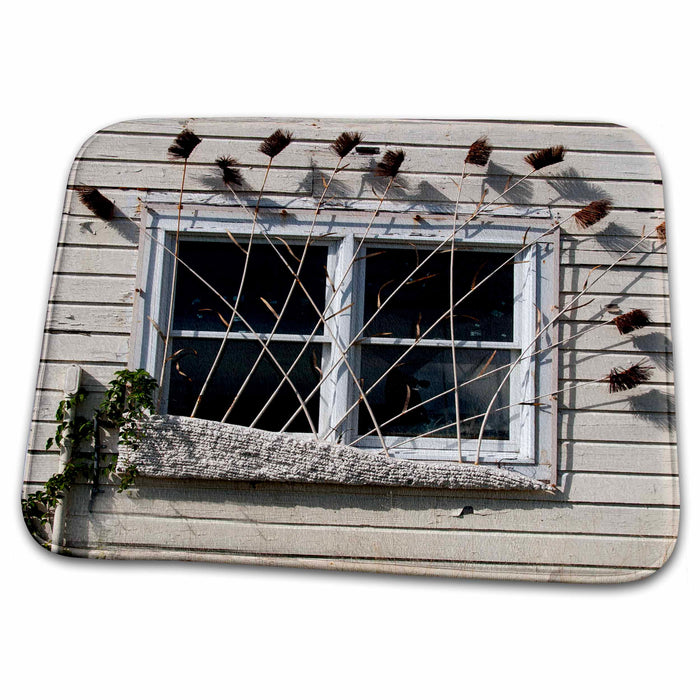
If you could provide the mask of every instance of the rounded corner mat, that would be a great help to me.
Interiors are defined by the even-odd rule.
[[[71,172],[60,230],[24,475],[23,514],[32,536],[54,552],[81,557],[202,560],[480,578],[584,582],[618,582],[642,579],[661,567],[673,550],[678,531],[679,495],[664,193],[657,157],[641,135],[613,124],[544,122],[238,118],[135,120],[100,129],[82,148]]]

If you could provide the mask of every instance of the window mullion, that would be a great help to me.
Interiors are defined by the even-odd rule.
[[[356,349],[351,346],[354,314],[357,303],[355,292],[357,269],[358,263],[354,263],[355,245],[352,234],[347,234],[339,242],[329,257],[329,270],[335,292],[329,289],[326,304],[333,298],[326,316],[332,316],[328,322],[328,330],[339,342],[332,342],[329,347],[329,359],[323,370],[331,372],[322,386],[321,397],[322,413],[321,424],[327,423],[326,432],[341,422],[329,436],[329,440],[346,442],[356,435],[356,419],[355,412],[343,419],[351,401],[354,401],[353,381],[342,356],[344,347],[346,358],[356,368]]]

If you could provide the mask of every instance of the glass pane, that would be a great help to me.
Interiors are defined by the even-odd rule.
[[[366,268],[364,322],[367,322],[394,290],[408,277],[412,277],[381,310],[365,332],[367,336],[379,335],[408,338],[415,338],[426,331],[441,315],[449,310],[449,279],[450,259],[449,250],[435,254],[414,274],[417,265],[428,256],[429,251],[421,249],[399,249],[367,248]],[[513,341],[513,265],[506,265],[456,307],[455,336],[457,340],[478,341]],[[455,255],[455,301],[459,300],[490,273],[510,257],[508,253],[490,253],[466,251],[457,251]],[[450,339],[449,318],[445,318],[425,338]]]
[[[452,391],[442,396],[437,396],[454,386],[451,349],[417,348],[409,352],[368,395],[368,401],[380,425],[390,421],[382,430],[384,435],[401,436],[417,436],[455,422],[454,395]],[[458,381],[462,383],[484,373],[480,378],[460,389],[460,416],[462,421],[483,414],[508,369],[488,373],[510,363],[510,350],[498,350],[489,362],[494,350],[458,350]],[[405,348],[380,345],[362,345],[361,375],[364,379],[364,387],[369,388],[394,364]],[[509,382],[506,383],[491,411],[484,438],[504,440],[509,439],[510,410],[495,410],[509,404]],[[477,438],[481,425],[481,417],[462,423],[462,438]],[[359,417],[359,430],[362,435],[374,428],[365,406],[361,405]],[[456,426],[432,432],[428,437],[456,437]]]
[[[220,340],[181,338],[174,338],[173,353],[183,351],[171,361],[168,412],[177,415],[190,415],[202,386],[220,345]],[[222,419],[236,394],[250,373],[262,347],[257,341],[229,341],[221,361],[202,400],[197,417],[214,420]],[[266,354],[248,382],[227,422],[249,426],[282,380],[282,376]],[[286,381],[256,426],[263,430],[279,431],[300,404]],[[311,343],[289,376],[303,398],[309,394],[318,382],[322,345]],[[281,366],[287,371],[298,355],[304,344],[272,341],[269,348]],[[307,419],[302,411],[288,429],[292,432],[311,432]],[[317,429],[319,413],[319,398],[318,393],[306,404]]]
[[[279,314],[291,287],[293,277],[269,243],[253,243],[241,301],[238,309],[256,332],[269,332],[275,324],[275,317],[265,301]],[[231,242],[204,242],[182,241],[180,245],[180,257],[227,299],[231,304],[235,304],[245,260],[244,253]],[[212,291],[185,268],[180,265],[177,276],[174,329],[224,331],[230,319],[231,311]],[[300,275],[302,282],[319,309],[323,310],[325,302],[325,271],[327,247],[318,245],[309,247]],[[297,285],[277,330],[280,333],[310,333],[318,318],[308,298]],[[281,242],[276,248],[285,258],[293,271],[297,269],[303,250],[303,245],[290,245],[291,253]],[[234,331],[248,330],[237,318],[233,326]]]

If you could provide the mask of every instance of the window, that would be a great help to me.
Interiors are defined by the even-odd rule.
[[[204,209],[181,225],[180,259],[202,276],[225,301],[182,265],[178,265],[170,348],[161,411],[190,416],[196,404],[198,417],[320,438],[369,450],[387,449],[396,457],[435,460],[458,459],[449,295],[450,222],[437,216],[427,229],[407,214],[393,214],[359,247],[366,226],[367,212],[328,213],[304,253],[311,210],[302,210],[289,217],[263,216],[265,235],[254,236],[241,298],[237,300],[250,228],[249,220]],[[502,383],[485,425],[480,463],[497,463],[546,480],[550,476],[555,408],[536,399],[552,389],[557,370],[551,335],[531,348],[538,326],[555,305],[557,265],[551,241],[518,252],[529,228],[533,238],[552,224],[528,219],[470,229],[457,239],[454,285],[454,329],[463,461],[473,458],[485,410]],[[141,240],[140,287],[143,291],[135,319],[136,348],[133,362],[157,374],[162,363],[173,259],[162,247],[173,248],[175,214],[163,205],[149,220],[149,228],[163,245]],[[240,316],[233,319],[220,360],[199,403],[198,397],[225,339],[232,312],[229,305],[236,305]],[[301,257],[305,256],[297,284],[285,309],[285,302]],[[507,378],[508,368],[524,352],[524,356]]]
[[[328,344],[311,302],[296,285],[285,314],[281,317],[269,346],[270,354],[262,354],[262,346],[255,334],[267,341],[293,279],[282,258],[295,270],[302,253],[303,245],[277,243],[277,252],[265,241],[256,241],[252,246],[246,278],[238,310],[255,331],[249,331],[236,316],[221,360],[202,399],[197,416],[219,421],[228,413],[227,421],[273,431],[281,430],[298,404],[288,382],[280,386],[280,373],[271,360],[272,355],[286,372],[294,365],[289,378],[304,398],[310,394],[318,380],[322,358],[328,354]],[[232,313],[225,303],[186,268],[180,267],[177,274],[171,352],[178,360],[170,363],[169,384],[164,407],[172,414],[190,415],[224,338]],[[207,281],[229,301],[235,304],[245,259],[242,250],[227,241],[183,240],[180,245],[180,258],[195,270],[205,272]],[[310,246],[299,276],[317,308],[323,308],[326,290],[327,245]],[[298,415],[286,429],[293,432],[309,432],[311,428],[303,415]],[[319,418],[320,403],[318,392],[308,401],[308,409],[317,427]],[[275,395],[268,407],[266,401]]]

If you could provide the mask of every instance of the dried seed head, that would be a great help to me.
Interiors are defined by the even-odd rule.
[[[214,161],[221,171],[222,178],[225,185],[232,187],[238,187],[242,185],[243,179],[239,168],[239,164],[237,160],[229,156],[221,156]]]
[[[104,221],[111,221],[114,217],[114,206],[113,202],[100,193],[95,187],[83,186],[77,189],[79,198],[82,204],[88,208],[91,212]]]
[[[479,166],[486,166],[488,162],[493,149],[486,137],[482,137],[473,142],[470,147],[468,154],[465,159],[465,162],[471,164]]]
[[[664,242],[666,241],[666,222],[664,221],[656,227],[656,231],[659,239]]]
[[[631,311],[617,316],[613,320],[613,322],[621,334],[627,334],[634,330],[648,326],[651,322],[651,321],[647,313],[641,309],[635,309]]]
[[[605,217],[609,213],[612,203],[609,199],[603,199],[594,201],[575,213],[573,216],[580,228],[587,228],[597,223]]]
[[[639,362],[624,370],[617,368],[612,369],[609,375],[604,379],[608,382],[610,394],[628,390],[636,387],[645,382],[650,378],[653,368]]]
[[[189,129],[184,129],[175,139],[169,148],[168,153],[170,157],[176,159],[180,158],[184,159],[188,159],[192,152],[201,141],[201,139]]]
[[[559,145],[538,150],[526,156],[524,160],[535,170],[539,170],[543,168],[563,161],[565,150],[563,146]]]
[[[382,160],[376,165],[375,172],[378,176],[389,177],[393,178],[397,175],[402,164],[405,158],[405,152],[401,149],[395,150],[387,150],[384,154]]]
[[[349,154],[362,140],[362,134],[358,132],[342,132],[331,145],[330,148],[341,158],[343,158]]]
[[[272,159],[278,155],[282,151],[291,143],[293,136],[292,132],[288,131],[283,131],[278,128],[275,132],[261,142],[258,150]]]

